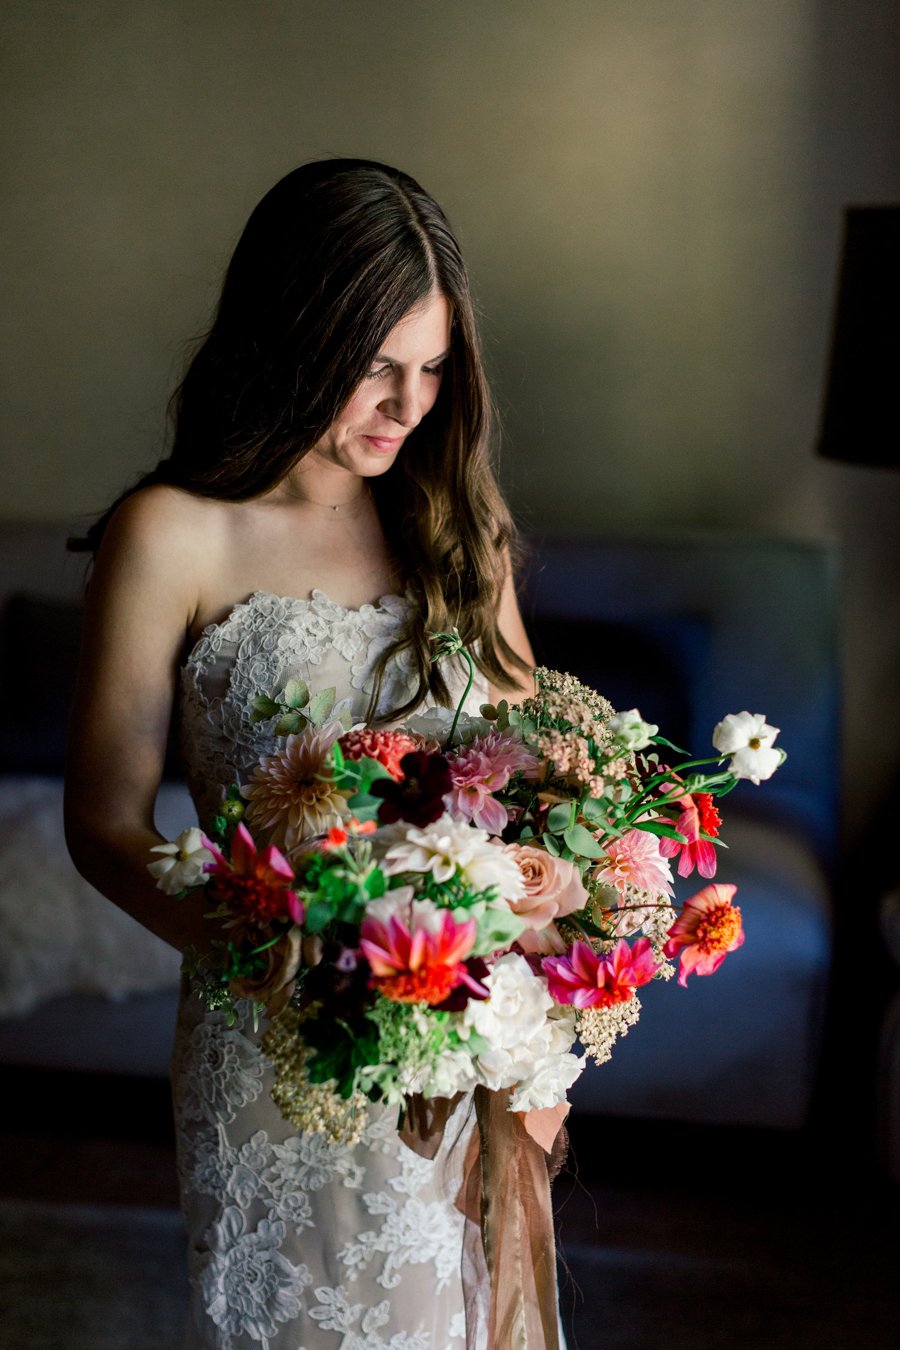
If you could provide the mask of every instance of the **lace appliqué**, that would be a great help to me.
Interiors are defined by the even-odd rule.
[[[266,1347],[278,1330],[278,1324],[296,1319],[303,1309],[302,1292],[313,1280],[306,1265],[293,1265],[279,1250],[284,1238],[284,1223],[264,1220],[253,1230],[248,1230],[242,1211],[228,1206],[212,1229],[209,1260],[198,1279],[209,1317],[224,1334],[222,1350],[229,1350],[232,1336],[246,1336]]]
[[[355,610],[340,606],[316,589],[308,600],[279,597],[260,591],[235,607],[224,621],[206,628],[182,667],[180,695],[180,743],[187,774],[203,818],[214,813],[218,804],[217,793],[248,774],[261,755],[275,753],[280,743],[268,727],[251,722],[252,700],[260,693],[277,694],[291,678],[303,679],[313,691],[334,686],[337,691],[336,713],[346,709],[356,721],[367,713],[376,662],[408,620],[409,600],[393,595]],[[386,710],[407,700],[413,689],[410,660],[402,653],[386,673],[378,705]]]

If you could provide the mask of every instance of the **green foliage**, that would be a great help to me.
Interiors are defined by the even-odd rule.
[[[584,825],[576,823],[568,827],[564,832],[563,837],[567,846],[575,856],[593,859],[602,857],[604,852],[603,848]]]
[[[546,822],[548,830],[554,833],[564,831],[573,820],[573,804],[569,802],[563,802],[553,806],[548,813]]]
[[[314,726],[320,726],[327,721],[334,707],[336,690],[332,687],[318,692],[309,702],[308,717]]]
[[[518,937],[526,926],[522,919],[507,908],[493,908],[485,904],[483,908],[472,916],[476,918],[477,930],[476,941],[472,951],[472,956],[486,956],[495,950],[507,947]]]
[[[282,697],[284,702],[290,709],[301,709],[310,701],[310,692],[306,683],[302,680],[290,679],[286,685]]]

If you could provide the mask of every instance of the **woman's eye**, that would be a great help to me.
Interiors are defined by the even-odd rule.
[[[366,375],[366,379],[378,379],[383,378],[390,372],[390,366],[384,365],[369,370]]]
[[[439,376],[443,374],[444,367],[445,363],[443,361],[433,366],[425,366],[422,368],[424,373],[433,376]]]

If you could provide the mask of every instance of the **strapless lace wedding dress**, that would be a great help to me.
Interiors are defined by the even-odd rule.
[[[232,1027],[185,992],[181,1003],[172,1070],[180,1180],[188,1234],[192,1305],[185,1347],[230,1350],[462,1350],[466,1335],[460,1270],[464,1220],[454,1205],[462,1149],[448,1136],[434,1161],[418,1157],[397,1137],[397,1112],[372,1107],[362,1143],[353,1147],[330,1144],[320,1135],[299,1135],[281,1116],[270,1097],[272,1078],[248,1004]],[[315,590],[309,600],[285,599],[259,592],[235,607],[225,621],[206,629],[183,666],[180,703],[182,745],[189,782],[201,821],[208,821],[228,783],[246,781],[255,762],[278,745],[267,726],[250,722],[251,700],[257,693],[278,691],[291,677],[304,679],[313,692],[333,686],[356,721],[366,716],[374,664],[407,617],[407,600],[395,596],[349,611]],[[398,706],[408,695],[410,672],[401,659],[390,668],[382,693],[382,707]],[[483,686],[471,693],[467,710],[475,712],[487,695]]]

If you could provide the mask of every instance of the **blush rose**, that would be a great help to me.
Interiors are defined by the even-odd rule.
[[[525,923],[529,929],[541,930],[556,920],[584,907],[589,898],[578,871],[571,861],[556,857],[532,845],[510,844],[505,849],[516,861],[522,877],[524,893],[520,898],[510,901],[510,907]]]

